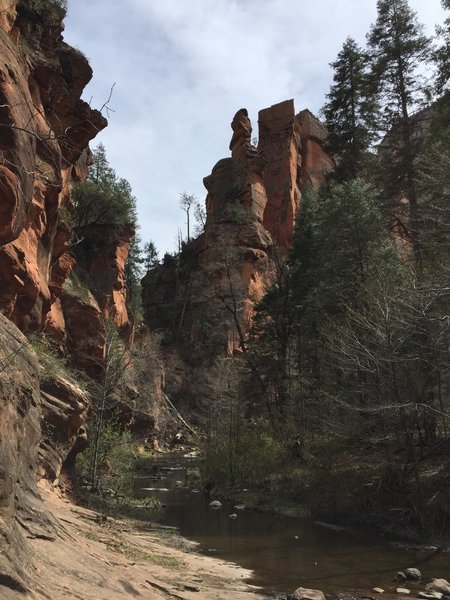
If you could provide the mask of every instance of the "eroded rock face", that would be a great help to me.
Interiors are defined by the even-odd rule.
[[[130,227],[117,232],[106,225],[98,226],[86,226],[85,236],[96,241],[89,253],[89,257],[85,260],[80,257],[78,265],[80,273],[94,296],[104,319],[114,323],[123,334],[131,334],[132,326],[127,308],[127,292],[125,274],[125,266],[129,251],[130,241],[134,233]],[[83,230],[80,230],[79,235],[83,236]]]
[[[69,194],[72,181],[79,179],[86,161],[85,149],[88,143],[107,124],[102,115],[80,99],[81,92],[93,74],[84,55],[63,42],[61,36],[63,12],[56,7],[35,14],[32,3],[8,1],[8,10],[0,12],[0,124],[2,132],[0,143],[0,191],[2,199],[0,210],[0,310],[23,330],[42,330],[47,319],[51,321],[53,329],[61,332],[64,328],[57,304],[64,280],[74,265],[69,253],[71,233],[66,223],[66,216],[70,210]]]
[[[264,212],[263,224],[280,248],[287,249],[291,246],[296,213],[299,207],[300,195],[300,176],[299,167],[300,155],[299,150],[300,138],[298,124],[295,112],[293,100],[289,100],[260,111],[259,116],[259,141],[258,150],[265,159],[264,178],[264,183],[268,200]]]
[[[41,417],[42,427],[39,450],[39,462],[41,470],[40,475],[51,481],[55,481],[59,477],[61,469],[68,456],[72,454],[75,446],[79,452],[83,441],[86,440],[86,432],[83,425],[86,419],[86,415],[89,404],[89,396],[85,393],[68,377],[57,373],[54,377],[45,379],[41,383]]]
[[[67,336],[66,341],[67,347],[73,358],[74,363],[78,368],[95,377],[101,373],[103,363],[106,334],[102,312],[92,293],[87,290],[82,294],[67,285],[61,299],[61,303],[64,315]]]
[[[40,407],[39,366],[37,358],[27,341],[15,325],[0,314],[0,515],[0,596],[5,599],[26,592],[32,559],[25,538],[32,536],[52,536],[52,519],[45,511],[37,492],[35,477],[35,469],[38,462],[38,448],[40,437]]]

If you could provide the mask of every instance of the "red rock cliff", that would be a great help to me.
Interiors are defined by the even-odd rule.
[[[80,52],[65,44],[61,37],[62,10],[52,6],[48,13],[36,14],[25,2],[9,3],[11,9],[4,14],[3,26],[0,30],[0,125],[2,132],[0,143],[0,188],[2,197],[0,224],[0,306],[5,315],[24,331],[42,329],[46,318],[60,295],[63,281],[75,264],[68,252],[71,233],[65,222],[71,183],[81,178],[86,165],[86,148],[89,141],[106,125],[106,121],[99,112],[91,109],[80,97],[83,89],[93,74],[86,59]]]
[[[275,260],[286,253],[291,244],[296,217],[301,218],[301,189],[306,185],[319,186],[328,172],[334,168],[334,162],[324,149],[326,133],[323,126],[308,110],[296,115],[293,100],[288,100],[259,112],[259,143],[257,148],[251,143],[252,126],[246,109],[239,109],[232,121],[231,157],[220,160],[204,182],[207,192],[206,203],[207,219],[204,233],[193,243],[184,248],[178,265],[168,263],[148,275],[145,281],[145,308],[148,322],[153,328],[170,327],[178,339],[182,331],[192,343],[189,360],[195,360],[195,355],[204,348],[208,357],[220,348],[227,348],[229,353],[242,348],[251,322],[254,305],[263,297],[268,285],[274,280]]]

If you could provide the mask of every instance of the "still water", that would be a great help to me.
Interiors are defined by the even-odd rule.
[[[375,586],[394,591],[398,585],[392,579],[399,570],[415,566],[421,570],[425,582],[432,577],[450,578],[450,554],[433,552],[425,549],[408,549],[376,535],[361,534],[334,530],[302,519],[252,511],[234,511],[232,504],[224,502],[220,510],[212,510],[209,505],[212,499],[197,491],[193,491],[186,486],[186,469],[190,463],[167,458],[157,460],[158,476],[136,479],[134,492],[137,497],[153,496],[159,499],[165,506],[159,519],[160,523],[177,527],[183,537],[199,542],[200,552],[234,562],[253,571],[254,575],[250,583],[260,586],[267,593],[284,592],[291,593],[299,586],[316,588],[329,593],[345,592],[374,596],[371,590]],[[229,519],[232,513],[238,514],[236,519]]]

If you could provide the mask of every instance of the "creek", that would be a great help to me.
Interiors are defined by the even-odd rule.
[[[155,475],[137,478],[134,483],[134,495],[138,498],[154,496],[164,505],[158,520],[161,524],[177,527],[182,536],[198,543],[200,552],[235,563],[252,570],[254,574],[249,583],[261,587],[263,592],[273,594],[282,592],[291,593],[299,586],[313,588],[334,594],[344,592],[362,596],[373,596],[372,588],[377,586],[393,592],[398,585],[393,580],[397,571],[416,566],[422,573],[424,583],[433,577],[449,577],[450,557],[449,553],[438,553],[426,548],[410,547],[393,542],[377,534],[360,533],[315,523],[310,520],[251,510],[234,510],[232,503],[223,502],[220,510],[213,510],[209,505],[212,499],[200,491],[187,487],[187,470],[193,463],[192,459],[173,456],[155,458]],[[233,519],[228,516],[234,513],[238,516]]]

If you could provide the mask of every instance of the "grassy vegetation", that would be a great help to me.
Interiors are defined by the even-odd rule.
[[[65,280],[64,285],[64,291],[81,299],[83,302],[88,303],[91,298],[91,294],[87,285],[80,277],[75,271],[71,271],[69,277]]]
[[[129,559],[135,561],[140,561],[149,563],[166,568],[180,570],[183,565],[181,561],[173,556],[161,554],[150,554],[140,547],[124,541],[120,539],[120,536],[115,535],[114,539],[111,537],[105,537],[105,533],[103,530],[100,532],[85,531],[81,530],[82,534],[85,538],[106,544],[108,549],[125,556]],[[110,533],[116,533],[112,530],[107,532]]]
[[[41,367],[41,379],[43,382],[54,380],[58,377],[73,380],[74,376],[65,358],[61,353],[55,341],[45,336],[35,333],[28,336],[28,340],[31,346],[36,353]]]

